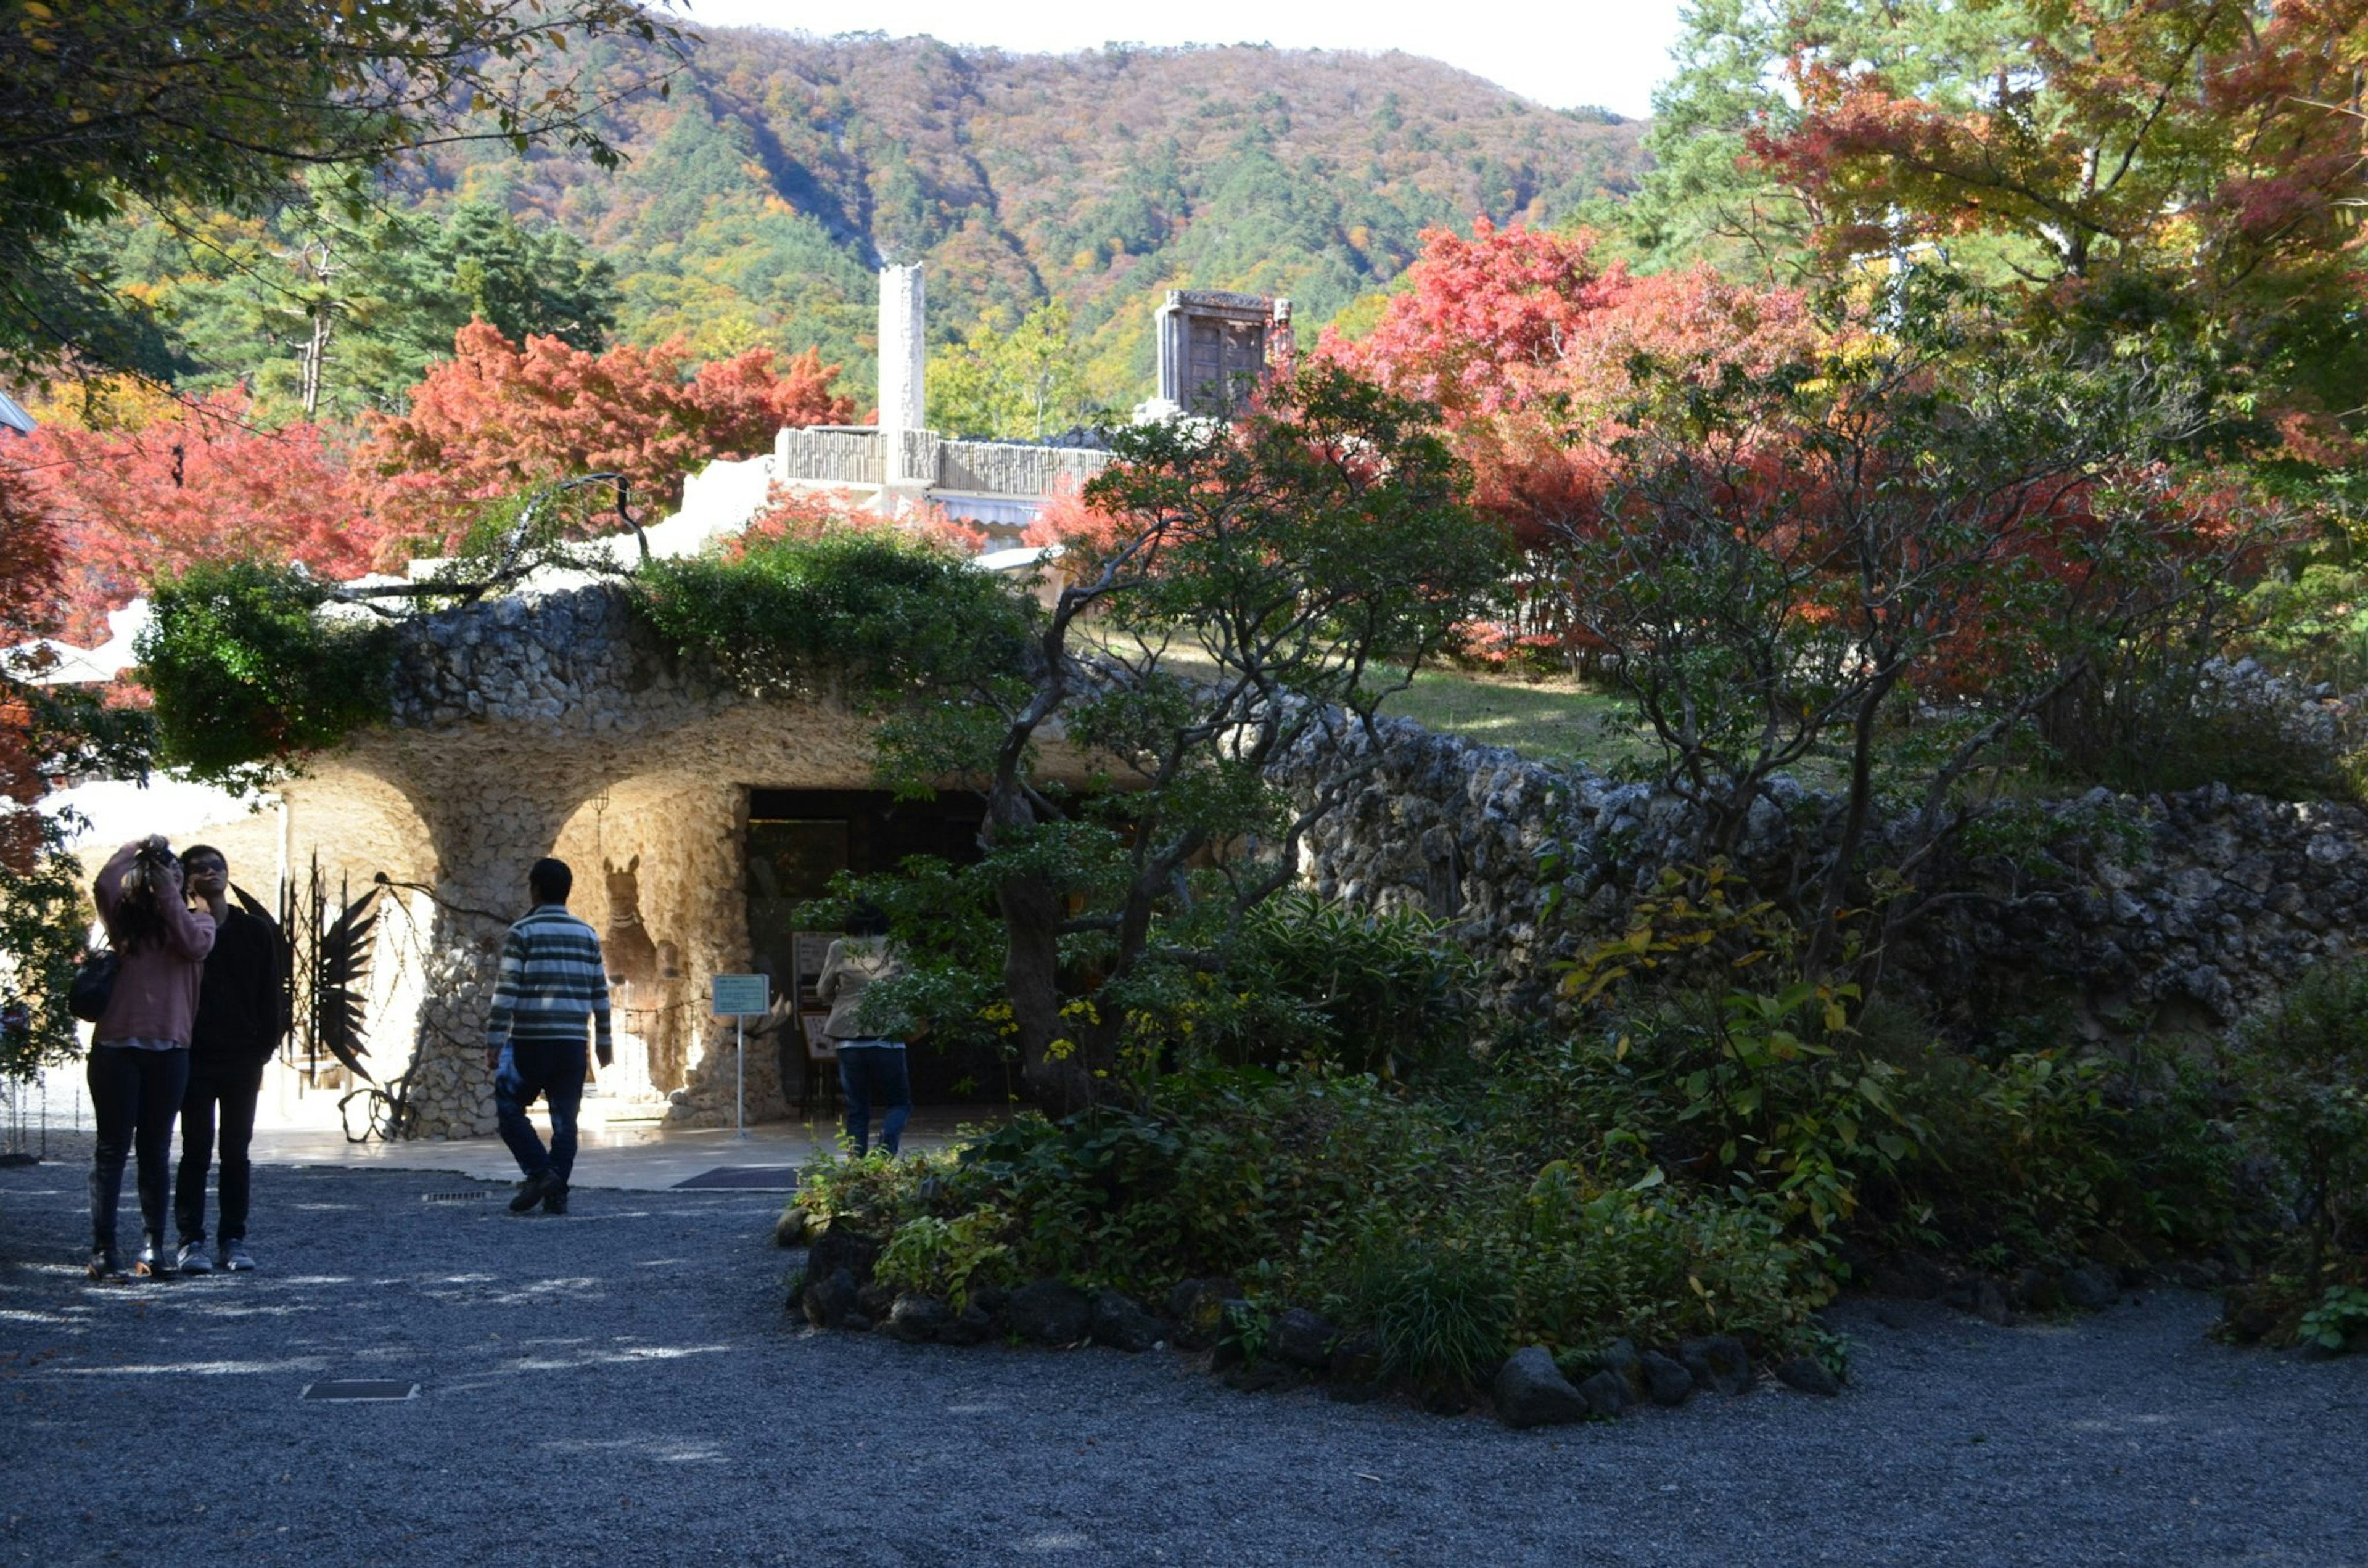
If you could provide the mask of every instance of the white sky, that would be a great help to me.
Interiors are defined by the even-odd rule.
[[[1090,4],[1070,0],[872,0],[860,4],[824,4],[810,0],[673,0],[695,22],[830,33],[875,29],[897,36],[926,33],[951,43],[991,45],[1020,52],[1067,52],[1121,40],[1149,44],[1264,42],[1283,48],[1395,49],[1443,61],[1555,108],[1594,104],[1634,118],[1649,114],[1651,90],[1668,73],[1668,51],[1679,34],[1680,0],[1602,0],[1521,5],[1486,0],[1468,10],[1448,0],[1271,0],[1230,10],[1205,6]]]

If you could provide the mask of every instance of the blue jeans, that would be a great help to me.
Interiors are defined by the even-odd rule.
[[[910,1094],[905,1049],[902,1041],[850,1040],[837,1041],[837,1066],[845,1105],[845,1127],[858,1155],[868,1153],[870,1115],[876,1097],[882,1110],[881,1145],[892,1155],[899,1153],[901,1135],[910,1114]]]
[[[501,1137],[528,1177],[548,1173],[564,1185],[569,1181],[577,1147],[577,1117],[586,1080],[587,1051],[582,1042],[513,1040],[512,1060],[519,1078],[514,1093],[496,1083],[495,1098]],[[552,1140],[547,1152],[525,1112],[539,1095],[545,1099],[552,1127]]]
[[[136,1147],[138,1195],[146,1235],[162,1249],[168,1207],[168,1170],[175,1123],[181,1108],[189,1072],[189,1051],[186,1047],[162,1051],[98,1043],[90,1050],[85,1069],[96,1124],[93,1166],[88,1184],[94,1246],[115,1245],[121,1182],[127,1159]]]

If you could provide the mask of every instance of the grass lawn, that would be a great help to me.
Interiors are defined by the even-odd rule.
[[[1383,704],[1383,713],[1410,719],[1430,729],[1488,744],[1504,746],[1538,760],[1576,758],[1599,768],[1658,756],[1648,733],[1640,731],[1613,698],[1568,676],[1536,679],[1436,667],[1419,671],[1412,687]]]

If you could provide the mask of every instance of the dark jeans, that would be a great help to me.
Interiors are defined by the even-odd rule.
[[[514,1094],[496,1083],[495,1099],[501,1136],[528,1177],[549,1172],[564,1185],[569,1180],[577,1147],[577,1117],[586,1081],[587,1050],[581,1042],[512,1041],[512,1059],[519,1078]],[[547,1152],[525,1112],[540,1095],[545,1099],[552,1126],[552,1140]]]
[[[186,1047],[160,1051],[102,1043],[91,1049],[85,1069],[97,1129],[89,1192],[94,1247],[112,1247],[116,1241],[118,1210],[125,1163],[136,1148],[138,1193],[146,1236],[162,1247],[165,1227],[172,1133],[189,1074],[189,1054]]]
[[[217,1107],[220,1119],[219,1236],[224,1244],[245,1239],[251,1191],[248,1150],[256,1118],[263,1065],[193,1062],[181,1107],[182,1153],[175,1181],[175,1205],[179,1241],[186,1244],[204,1242],[207,1169],[215,1153]]]
[[[881,1145],[892,1155],[899,1153],[901,1135],[910,1113],[910,1093],[905,1048],[900,1043],[844,1040],[837,1043],[837,1065],[845,1106],[845,1128],[858,1155],[869,1152],[869,1121],[875,1098],[882,1110]]]

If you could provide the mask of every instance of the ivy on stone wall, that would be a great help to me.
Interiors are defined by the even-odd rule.
[[[951,549],[889,529],[832,528],[810,534],[751,537],[725,553],[652,562],[635,578],[639,608],[667,648],[709,661],[721,676],[748,694],[781,699],[837,700],[865,713],[896,710],[881,734],[883,771],[916,783],[973,765],[980,753],[979,723],[998,723],[997,708],[1024,701],[1032,600]]]
[[[297,568],[233,562],[199,565],[154,589],[152,621],[138,642],[139,676],[153,693],[160,762],[185,768],[196,778],[235,788],[256,788],[295,768],[302,756],[336,745],[359,728],[386,721],[392,710],[394,630],[384,623],[323,615],[332,587]]]

